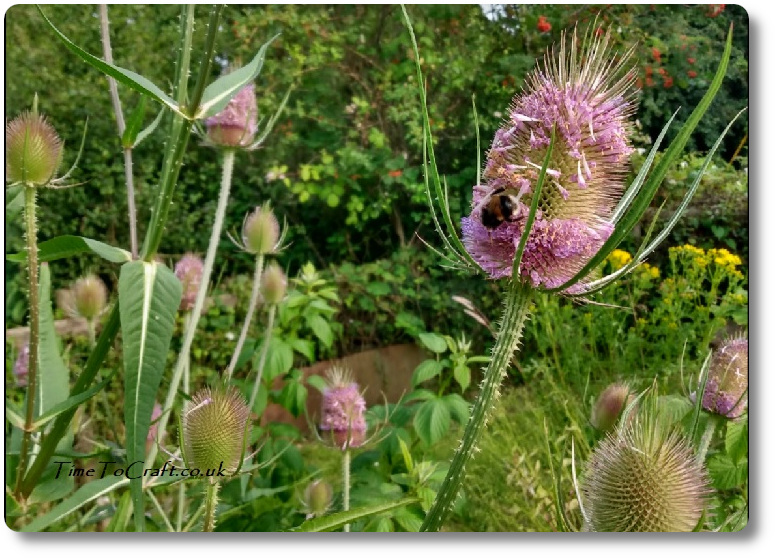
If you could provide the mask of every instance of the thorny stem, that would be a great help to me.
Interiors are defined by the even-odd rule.
[[[342,466],[343,480],[343,511],[347,512],[350,508],[350,450],[348,445],[343,454],[343,462]],[[343,528],[343,532],[350,532],[350,524],[346,523]]]
[[[225,150],[224,155],[221,185],[217,207],[208,247],[203,267],[202,275],[194,306],[191,311],[185,332],[183,342],[173,374],[164,407],[164,412],[160,418],[158,431],[160,435],[165,432],[179,384],[185,367],[188,366],[188,361],[193,340],[203,308],[218,246],[220,239],[230,191],[235,155],[234,150]],[[152,464],[157,454],[156,446],[154,446],[148,456],[147,463]]]
[[[263,266],[264,254],[259,254],[256,260],[253,284],[250,301],[244,323],[239,338],[230,362],[226,371],[226,384],[230,382],[232,376],[245,341],[249,327],[253,317],[258,302],[260,285]]]
[[[128,213],[130,233],[130,243],[132,258],[137,258],[138,252],[136,213],[133,172],[132,147],[124,147],[124,165],[127,190]],[[107,63],[112,64],[113,62],[109,30],[108,5],[101,4],[99,8],[101,37],[104,58]],[[111,100],[116,118],[119,138],[123,137],[126,128],[116,82],[113,77],[107,76]]]
[[[206,480],[205,500],[203,532],[211,532],[214,530],[216,521],[215,513],[217,505],[217,497],[220,485],[220,483],[207,481]]]
[[[513,355],[518,348],[524,324],[528,318],[533,289],[516,279],[509,283],[505,310],[491,359],[481,385],[481,390],[473,408],[459,447],[454,455],[447,475],[420,529],[422,531],[438,531],[451,511],[464,477],[466,464],[472,456],[497,399],[500,385]]]
[[[185,483],[179,483],[177,512],[176,523],[176,528],[177,532],[181,532],[186,510],[186,490]],[[187,358],[183,370],[183,393],[187,396],[190,392],[190,358]],[[188,329],[190,322],[190,312],[186,312],[184,319],[184,331]]]
[[[271,341],[274,321],[276,310],[276,304],[271,304],[265,332],[265,337],[261,352],[257,369],[257,374],[248,408],[252,410],[260,387],[269,345]]]
[[[25,426],[21,446],[15,493],[18,500],[22,493],[22,483],[27,467],[29,458],[28,453],[33,427],[34,411],[37,389],[38,350],[39,342],[39,307],[38,272],[38,252],[36,236],[36,189],[32,186],[25,186],[25,207],[24,211],[28,258],[27,258],[29,282],[29,308],[30,316],[28,376]]]

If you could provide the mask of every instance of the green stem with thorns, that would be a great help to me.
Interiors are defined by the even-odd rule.
[[[350,476],[351,458],[349,446],[349,440],[348,445],[344,452],[342,469],[343,473],[343,511],[349,511],[350,507]],[[350,524],[346,523],[343,528],[343,532],[350,532]]]
[[[217,505],[217,497],[220,486],[220,483],[206,481],[204,517],[203,532],[210,532],[214,531],[216,520],[215,514]]]
[[[477,444],[485,427],[497,399],[500,385],[506,373],[512,357],[519,345],[524,325],[529,316],[529,309],[532,301],[533,289],[518,280],[511,280],[509,283],[505,309],[493,353],[481,385],[481,390],[473,408],[459,447],[454,455],[447,475],[420,529],[422,531],[438,531],[451,510],[465,476],[465,467],[477,449]]]
[[[39,310],[38,257],[36,219],[36,191],[34,186],[25,185],[25,204],[24,209],[26,236],[27,242],[30,315],[29,352],[27,382],[27,395],[25,425],[21,446],[15,493],[18,500],[22,493],[22,481],[28,465],[28,453],[33,427],[34,411],[37,388],[38,351],[39,339]]]
[[[250,299],[244,323],[236,346],[229,365],[226,372],[226,384],[230,382],[235,368],[246,339],[250,324],[256,309],[259,297],[259,293],[263,268],[264,258],[264,254],[258,254],[256,260],[253,285]]]

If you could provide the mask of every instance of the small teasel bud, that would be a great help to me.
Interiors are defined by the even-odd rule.
[[[207,128],[208,139],[214,144],[226,147],[246,147],[252,144],[258,128],[258,113],[255,92],[255,86],[251,83],[242,88],[229,102],[227,106],[219,113],[205,120],[205,124]]]
[[[624,384],[616,383],[608,386],[598,397],[593,407],[590,421],[595,428],[601,431],[606,432],[615,426],[619,417],[627,405],[634,399],[634,395],[630,392],[630,388]]]
[[[307,514],[307,518],[317,517],[325,514],[329,509],[331,505],[333,497],[333,490],[330,484],[321,480],[315,480],[308,485],[305,490],[303,499]]]
[[[693,530],[702,516],[711,491],[707,473],[688,442],[675,430],[669,430],[652,421],[644,421],[637,418],[630,423],[620,432],[614,431],[598,444],[587,464],[583,491],[589,529],[593,531],[618,532],[688,532]]]
[[[266,266],[261,278],[261,291],[265,301],[269,304],[278,304],[284,299],[287,289],[287,279],[285,274],[281,268],[274,261]]]
[[[245,438],[249,415],[249,411],[245,399],[237,389],[232,386],[226,389],[215,389],[205,388],[194,394],[184,407],[181,418],[182,432],[182,446],[186,465],[190,468],[199,468],[204,475],[207,470],[224,470],[227,475],[232,474],[240,467],[246,442]]]
[[[270,203],[266,203],[261,206],[256,208],[252,213],[247,216],[243,224],[242,238],[245,249],[250,253],[262,255],[274,253],[277,250],[281,232],[279,223],[271,208]]]
[[[200,285],[202,277],[204,265],[202,259],[192,253],[187,253],[176,263],[174,272],[176,276],[182,283],[182,295],[181,299],[180,310],[187,311],[193,308]]]
[[[48,122],[45,117],[33,112],[26,112],[11,121],[6,126],[6,180],[11,183],[22,183],[29,186],[43,186],[47,184],[53,179],[61,161],[63,149],[62,142],[55,130]]]
[[[27,386],[27,380],[29,365],[29,344],[25,343],[17,356],[13,369],[14,376],[18,387],[23,387]]]
[[[90,321],[98,317],[104,309],[107,302],[107,288],[101,279],[95,275],[91,274],[83,278],[77,280],[72,287],[72,294],[75,312],[80,316]]]
[[[725,341],[719,349],[712,355],[701,406],[706,410],[730,418],[737,418],[742,415],[747,405],[748,375],[748,339],[742,335]]]
[[[334,444],[338,447],[345,449],[349,447],[358,447],[363,444],[367,427],[364,415],[366,407],[365,401],[359,390],[358,384],[353,381],[350,371],[339,366],[335,366],[327,372],[328,387],[323,391],[322,414],[320,430],[331,434]]]

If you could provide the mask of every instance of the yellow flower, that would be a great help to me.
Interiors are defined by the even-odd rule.
[[[619,269],[623,267],[632,261],[632,256],[627,252],[623,250],[616,249],[607,257],[610,262],[615,269]]]

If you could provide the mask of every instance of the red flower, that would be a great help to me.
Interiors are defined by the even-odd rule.
[[[598,27],[595,32],[595,35],[598,37],[602,36],[604,32],[602,27]]]
[[[725,4],[710,4],[706,13],[709,17],[713,18],[717,17],[720,13],[724,11],[725,7]]]
[[[545,33],[551,30],[552,27],[550,23],[547,21],[545,16],[539,16],[537,26],[537,28],[540,32]]]
[[[647,77],[652,75],[653,73],[653,69],[649,66],[648,65],[645,69],[645,74]]]
[[[696,60],[692,57],[688,57],[690,58],[687,58],[687,62],[690,64],[694,64]]]
[[[655,47],[653,47],[652,50],[652,55],[654,59],[658,62],[661,60],[661,52]]]
[[[667,73],[665,69],[663,68],[659,68],[658,71],[659,74],[663,76],[665,76]]]
[[[689,70],[687,73],[689,77],[689,78],[693,78],[697,77],[697,72],[696,72],[693,70]]]
[[[668,76],[664,78],[663,85],[666,89],[672,87],[673,83],[673,78],[669,76]]]
[[[388,175],[391,177],[398,177],[402,175],[402,170],[398,169],[400,170],[395,170],[389,171]]]
[[[641,78],[637,78],[636,81],[636,86],[638,89],[642,89],[643,87],[643,81]]]
[[[647,77],[645,81],[647,87],[652,87],[654,84],[654,82],[652,78],[651,77]]]

